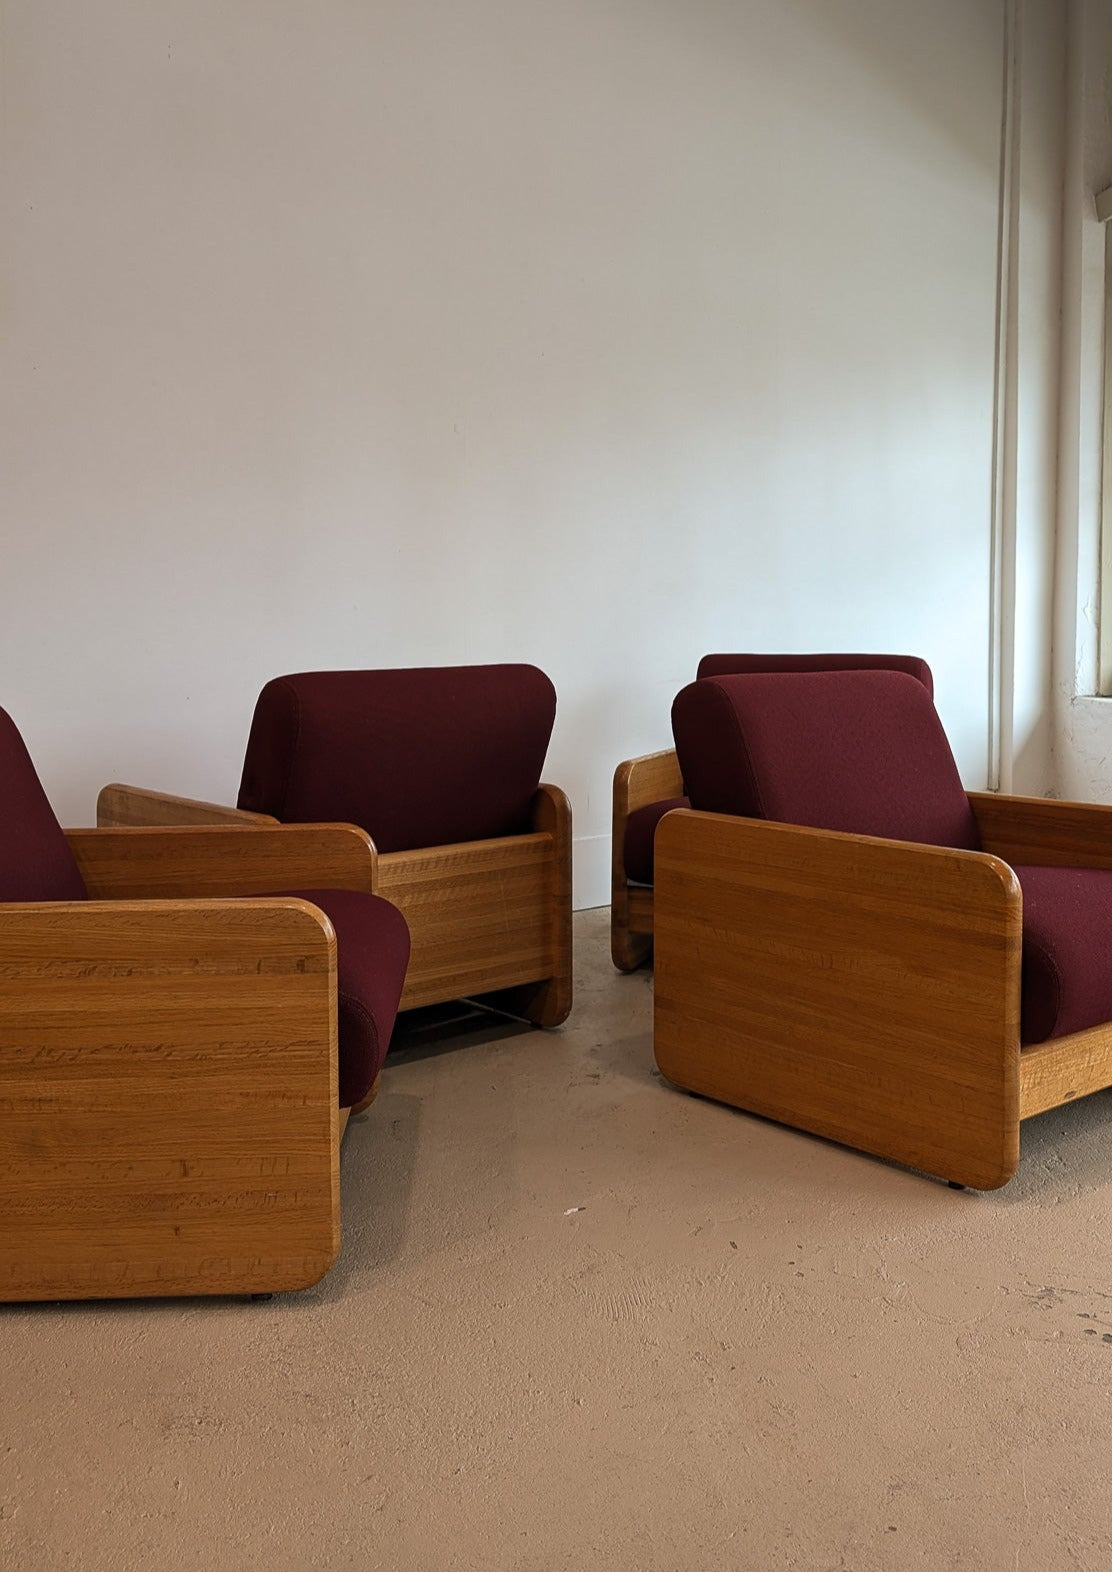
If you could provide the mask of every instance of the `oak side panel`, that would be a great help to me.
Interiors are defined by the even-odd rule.
[[[655,1050],[661,1072],[679,1086],[976,1188],[996,1188],[1012,1176],[1018,1159],[1021,896],[1012,870],[993,857],[680,810],[664,819],[657,835],[655,931]]]
[[[551,1029],[561,1025],[570,1013],[573,997],[572,928],[572,810],[566,794],[558,787],[543,783],[537,790],[532,807],[532,826],[535,832],[550,836],[551,852],[545,881],[546,889],[544,900],[548,930],[548,970],[536,981],[483,997],[491,1005],[523,1018],[542,1028]]]
[[[1024,1048],[1021,1057],[1020,1071],[1021,1085],[1020,1112],[1023,1119],[1112,1086],[1112,1023]]]
[[[647,960],[652,951],[652,890],[630,886],[624,860],[624,841],[629,815],[640,807],[683,794],[683,782],[675,750],[663,750],[657,753],[625,761],[616,768],[613,783],[612,846],[611,948],[613,964],[621,971],[634,971]]]
[[[97,825],[103,827],[180,825],[251,824],[277,824],[277,820],[271,816],[120,783],[112,783],[102,788],[97,800]]]
[[[974,792],[969,797],[985,850],[1014,865],[1112,868],[1112,806]]]
[[[49,904],[0,907],[0,1300],[277,1292],[317,1282],[334,1261],[339,1243],[335,937],[321,913],[300,900]]]
[[[614,780],[617,788],[619,777],[623,778],[622,795],[627,814],[659,801],[684,794],[684,784],[675,749],[667,749],[630,760],[619,766]]]
[[[337,888],[374,892],[376,852],[366,832],[348,825],[276,825],[144,827],[67,830],[67,838],[92,897],[99,899],[146,899],[249,895],[303,888]]]
[[[400,1009],[471,996],[554,976],[551,881],[554,855],[553,835],[537,833],[379,855],[376,893],[396,904],[407,920],[411,935],[411,957]]]

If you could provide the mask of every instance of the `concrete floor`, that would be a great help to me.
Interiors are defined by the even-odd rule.
[[[609,968],[606,911],[578,917],[577,1004],[569,1028],[551,1036],[484,1023],[460,1033],[417,1032],[387,1072],[378,1104],[351,1127],[343,1152],[344,1253],[319,1289],[265,1304],[214,1302],[9,1308],[0,1313],[0,1567],[34,1572],[340,1568],[487,1572],[770,1572],[783,1568],[1074,1572],[1112,1567],[1112,1097],[1100,1096],[1026,1126],[1020,1174],[1004,1191],[976,1196],[670,1090],[653,1074],[650,974],[621,977]]]

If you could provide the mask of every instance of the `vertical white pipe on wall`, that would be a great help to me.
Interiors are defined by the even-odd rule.
[[[990,602],[989,788],[1004,793],[1011,791],[1014,753],[1015,608],[1017,515],[1019,250],[1020,186],[1021,32],[1022,0],[1004,0],[1004,70],[1001,133],[1000,190],[998,237],[996,359],[994,390],[994,430],[992,464],[991,569]]]
[[[1061,343],[1058,386],[1058,448],[1054,582],[1054,634],[1052,654],[1052,714],[1063,717],[1078,691],[1094,691],[1097,672],[1083,674],[1079,669],[1078,611],[1082,321],[1082,250],[1084,167],[1084,0],[1067,0],[1066,25],[1065,105],[1061,255]]]

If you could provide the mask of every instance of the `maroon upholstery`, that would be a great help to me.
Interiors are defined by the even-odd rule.
[[[693,806],[707,811],[763,818],[840,831],[969,849],[980,849],[977,827],[941,724],[923,684],[907,674],[891,671],[841,671],[704,678],[683,689],[674,702],[672,715],[678,758]]]
[[[339,890],[288,891],[318,905],[332,921],[337,935],[340,1083],[340,1106],[349,1106],[365,1097],[379,1071],[389,1043],[409,957],[409,933],[404,918],[389,902],[371,895]],[[64,835],[47,800],[20,734],[8,715],[0,709],[0,902],[86,900],[85,885]]]
[[[527,664],[486,666],[308,673],[275,678],[262,689],[254,713],[238,800],[240,808],[270,814],[284,822],[349,822],[366,829],[381,853],[527,832],[531,802],[539,782],[555,716],[556,694],[548,677]]]
[[[657,826],[666,813],[674,809],[690,808],[691,804],[688,797],[678,797],[659,801],[633,811],[627,819],[624,840],[623,860],[627,879],[632,882],[651,886],[654,879],[654,840]]]
[[[338,889],[304,889],[280,892],[309,901],[323,910],[333,924],[337,940],[339,1068],[339,1107],[349,1107],[364,1099],[381,1069],[390,1043],[409,958],[411,937],[404,916],[389,902],[374,895]]]
[[[677,751],[696,808],[931,844],[979,849],[976,827],[942,729],[925,689],[906,673],[858,672],[708,678],[684,688],[672,708]],[[1112,870],[1016,866],[1023,897],[1021,1040],[1027,1046],[1112,1021]]]
[[[86,888],[64,834],[47,799],[20,733],[7,713],[0,708],[0,902],[71,901],[86,899]]]
[[[1022,1043],[1032,1044],[1112,1021],[1112,870],[1019,866],[1014,868],[1023,894]]]
[[[918,657],[902,655],[841,653],[808,654],[711,653],[701,657],[696,678],[769,672],[782,673],[855,669],[880,669],[905,671],[923,684],[933,697],[933,678],[929,665]],[[656,826],[668,810],[690,806],[689,798],[674,798],[638,809],[627,820],[623,856],[627,877],[631,882],[652,885],[654,880],[654,848]]]
[[[760,673],[787,673],[862,669],[903,671],[916,678],[933,698],[933,677],[929,665],[922,658],[896,654],[827,653],[771,655],[767,654],[722,653],[705,655],[699,662],[697,678]]]

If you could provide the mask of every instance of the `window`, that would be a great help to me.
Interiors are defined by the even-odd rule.
[[[1112,583],[1112,186],[1096,198],[1097,219],[1104,225],[1104,316],[1103,339],[1103,418],[1101,453],[1101,535],[1102,577],[1100,651],[1100,692],[1106,695],[1112,694],[1112,593],[1107,592]]]

